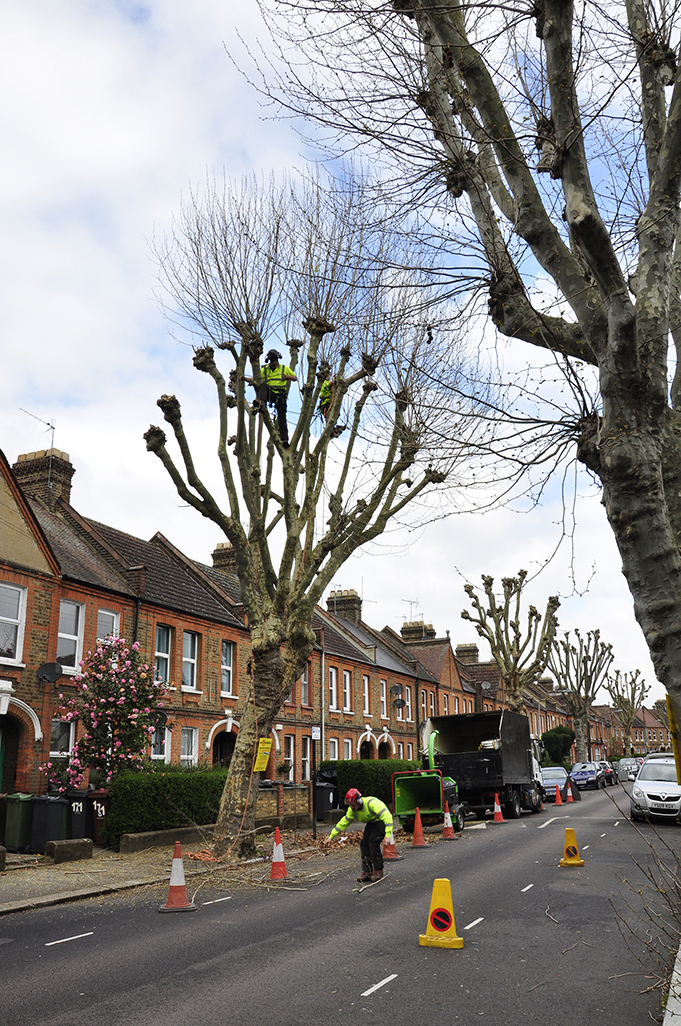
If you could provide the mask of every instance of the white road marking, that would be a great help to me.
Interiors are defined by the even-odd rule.
[[[620,823],[620,821],[616,821],[614,824],[615,827],[619,825]]]
[[[214,903],[218,903],[227,900],[231,900],[232,896],[226,896],[228,897],[223,897],[219,899],[209,900],[211,901],[206,901],[201,904],[205,905],[209,905]]]
[[[475,823],[466,823],[465,829],[466,831],[480,829],[486,829],[488,825],[484,822],[479,822]]]
[[[525,887],[526,888],[521,889],[521,893],[524,893],[530,889],[534,886],[534,884],[530,884]]]
[[[606,836],[606,833],[604,833],[599,836],[602,838]]]
[[[85,937],[93,935],[94,931],[89,931],[89,932],[61,939],[51,942],[47,942],[44,946],[51,946],[71,941]]]
[[[479,918],[475,920],[463,928],[466,930],[468,930],[477,925],[481,922],[483,921],[484,917],[479,917]]]
[[[398,974],[392,974],[387,977],[364,992],[362,992],[361,996],[364,997],[368,996],[397,977]]]
[[[582,850],[586,850],[591,846],[587,844],[582,846]]]
[[[542,829],[556,821],[567,818],[570,818],[569,815],[563,815],[565,816],[553,817],[551,818],[539,826],[538,829]]]

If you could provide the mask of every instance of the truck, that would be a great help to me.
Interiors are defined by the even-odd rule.
[[[469,812],[483,820],[487,811],[494,808],[495,794],[499,799],[505,818],[518,818],[523,808],[537,814],[542,808],[543,788],[540,764],[544,755],[544,746],[540,739],[532,736],[528,718],[524,715],[505,710],[492,711],[429,718],[424,724],[423,751],[424,769],[440,770],[444,777],[454,780],[458,788],[458,802]]]

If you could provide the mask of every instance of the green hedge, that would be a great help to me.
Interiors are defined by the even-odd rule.
[[[342,805],[346,792],[352,787],[357,788],[362,794],[379,798],[387,804],[392,802],[391,776],[394,772],[414,769],[418,770],[422,769],[421,761],[398,760],[359,760],[325,761],[320,764],[320,769],[334,769],[338,780],[339,796]]]
[[[117,848],[122,834],[189,826],[211,824],[216,821],[219,805],[227,774],[227,769],[188,769],[166,766],[163,771],[123,773],[114,778],[107,787],[111,798],[111,806],[104,825],[104,834],[108,843]]]

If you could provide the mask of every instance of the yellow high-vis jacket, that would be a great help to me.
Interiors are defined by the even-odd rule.
[[[338,834],[342,832],[355,820],[365,823],[381,820],[385,825],[387,836],[393,829],[393,818],[387,806],[379,799],[375,797],[363,797],[363,807],[356,812],[349,806],[345,815],[336,825],[329,834],[330,841]]]

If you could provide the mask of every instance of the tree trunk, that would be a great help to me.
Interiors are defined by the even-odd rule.
[[[587,724],[586,717],[582,714],[573,714],[573,718],[575,734],[576,758],[576,762],[584,762],[588,761],[587,744]]]

